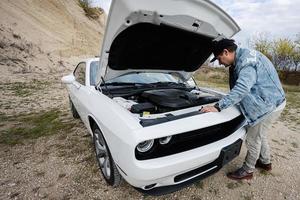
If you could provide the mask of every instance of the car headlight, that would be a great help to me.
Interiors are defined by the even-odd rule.
[[[137,149],[138,151],[143,153],[148,151],[153,147],[154,141],[155,140],[149,140],[141,142],[137,145]]]
[[[172,138],[172,136],[166,136],[168,137],[164,137],[159,139],[159,143],[162,145],[168,144]]]

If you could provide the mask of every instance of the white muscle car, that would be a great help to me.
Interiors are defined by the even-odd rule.
[[[210,1],[201,0],[118,0],[112,2],[101,52],[100,58],[93,58],[85,60],[79,63],[73,73],[62,78],[68,89],[72,113],[75,118],[81,118],[93,138],[97,160],[104,178],[109,185],[118,186],[122,178],[140,191],[149,194],[164,194],[181,188],[214,173],[239,154],[245,131],[243,127],[245,120],[237,107],[231,107],[218,113],[200,113],[201,106],[217,102],[225,94],[198,87],[191,78],[193,73],[208,59],[212,52],[212,41],[222,37],[231,37],[240,30],[237,24],[222,10]]]

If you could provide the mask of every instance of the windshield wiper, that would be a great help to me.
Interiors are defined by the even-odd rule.
[[[110,83],[105,83],[106,86],[110,85],[113,86],[152,86],[152,84],[146,83],[142,83],[126,82],[108,82]],[[102,87],[104,84],[101,84]]]
[[[151,84],[154,84],[152,85],[159,86],[170,86],[183,87],[187,87],[185,83],[171,82],[155,82]]]
[[[185,83],[171,82],[160,82],[148,83],[144,83],[126,82],[108,82],[110,83],[101,84],[100,86],[123,86],[140,87],[158,87],[172,87],[187,88],[187,85]]]

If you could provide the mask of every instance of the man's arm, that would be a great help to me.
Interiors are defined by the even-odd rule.
[[[222,110],[227,108],[240,102],[250,91],[251,87],[256,83],[257,73],[256,75],[256,70],[251,66],[245,66],[240,72],[237,80],[235,85],[231,91],[217,103],[218,105],[219,110]],[[200,110],[203,112],[218,112],[217,108],[213,106],[207,106]]]

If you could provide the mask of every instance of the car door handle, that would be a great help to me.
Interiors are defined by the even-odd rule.
[[[82,86],[77,82],[73,82],[72,84],[78,89]]]

